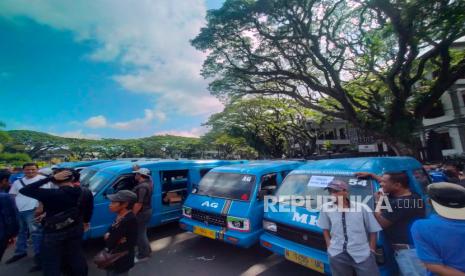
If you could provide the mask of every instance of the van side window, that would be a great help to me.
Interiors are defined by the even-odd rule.
[[[107,189],[107,194],[110,194],[115,193],[121,190],[131,190],[135,187],[135,183],[134,174],[127,174],[119,177],[110,188]]]
[[[429,177],[425,170],[422,168],[420,168],[413,171],[413,175],[418,183],[419,183],[423,192],[426,193],[426,189],[429,184],[431,184],[430,178]]]
[[[261,181],[261,190],[267,191],[267,194],[273,194],[277,187],[277,174],[275,173],[271,173],[273,174],[269,174],[262,176]]]
[[[160,175],[162,186],[162,194],[163,204],[167,205],[180,204],[184,200],[187,195],[188,177],[188,170],[173,170],[169,171],[161,171]]]
[[[206,169],[201,169],[200,172],[200,178],[202,178],[213,168],[204,168]]]

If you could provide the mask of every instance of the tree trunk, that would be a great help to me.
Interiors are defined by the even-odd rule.
[[[398,141],[394,139],[391,137],[387,137],[382,140],[390,147],[391,147],[397,156],[409,156],[414,157],[416,158],[418,154],[416,150],[414,145],[408,144],[404,142]]]

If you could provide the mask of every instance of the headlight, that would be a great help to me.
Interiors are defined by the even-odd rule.
[[[250,223],[249,219],[235,217],[229,216],[227,218],[227,225],[229,229],[246,232],[250,231]]]
[[[185,206],[183,206],[182,210],[183,216],[188,217],[186,218],[191,218],[192,216],[192,208]]]
[[[263,226],[264,230],[271,231],[271,232],[275,232],[277,231],[277,227],[276,223],[264,220],[263,222]]]

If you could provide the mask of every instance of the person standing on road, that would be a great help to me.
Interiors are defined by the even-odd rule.
[[[0,170],[0,262],[5,251],[8,246],[14,243],[14,238],[18,233],[19,230],[18,213],[15,203],[11,197],[6,191],[10,190],[9,189],[9,181],[10,173],[5,170]]]
[[[419,220],[414,223],[411,230],[413,239],[418,257],[425,265],[429,275],[452,276],[465,276],[465,255],[463,251],[463,245],[465,245],[465,188],[457,184],[441,182],[429,185],[428,192],[433,207],[437,214],[433,215],[426,219]]]
[[[333,180],[328,185],[326,189],[329,191],[330,195],[335,197],[335,202],[330,202],[323,205],[317,224],[323,230],[323,234],[326,242],[331,271],[333,275],[340,276],[352,276],[355,270],[357,276],[375,276],[380,274],[375,259],[375,255],[377,232],[381,231],[382,229],[374,217],[369,207],[357,202],[353,202],[349,200],[349,188],[347,182],[340,180]]]
[[[380,184],[382,190],[375,194],[376,203],[387,195],[387,202],[390,204],[381,210],[375,210],[375,217],[383,229],[386,236],[395,254],[395,258],[399,268],[401,275],[418,276],[425,275],[426,271],[421,262],[416,255],[410,233],[411,225],[417,220],[425,217],[425,209],[421,197],[410,190],[409,185],[408,176],[403,172],[387,172],[381,177],[371,173],[357,173],[356,175],[361,178],[365,178],[370,177],[377,180]]]
[[[40,271],[40,256],[42,237],[42,228],[36,219],[41,213],[40,203],[35,199],[24,195],[18,192],[20,189],[29,185],[46,177],[38,173],[38,166],[34,163],[27,163],[23,165],[24,177],[16,180],[12,185],[9,192],[14,197],[17,208],[19,211],[19,218],[20,228],[16,243],[16,248],[13,256],[5,262],[8,264],[13,263],[27,256],[27,247],[28,233],[31,237],[34,251],[34,265],[29,272]],[[43,188],[50,188],[49,184],[46,181],[44,184],[48,184]]]
[[[33,198],[42,202],[44,207],[45,215],[43,220],[44,230],[44,235],[42,244],[41,257],[43,271],[45,276],[60,276],[62,265],[70,268],[71,275],[85,276],[88,272],[88,268],[81,245],[83,233],[83,213],[87,213],[80,204],[84,196],[88,196],[88,194],[83,194],[80,187],[74,186],[74,182],[79,178],[79,173],[72,169],[63,168],[55,171],[51,177],[37,181],[26,186],[18,191],[24,195]],[[40,188],[45,184],[50,181],[59,187],[56,189],[46,189]]]
[[[109,207],[110,211],[117,214],[117,217],[115,221],[104,236],[105,243],[107,251],[113,254],[118,253],[127,253],[115,261],[110,267],[106,268],[108,276],[121,276],[128,275],[129,270],[134,266],[135,248],[137,237],[137,220],[132,211],[133,205],[137,200],[137,196],[134,192],[127,190],[122,190],[112,195],[108,195],[108,198],[111,202]]]
[[[147,227],[150,221],[152,214],[152,209],[151,202],[152,198],[153,186],[151,179],[151,171],[146,168],[140,168],[132,172],[135,173],[136,186],[134,187],[133,191],[137,196],[137,200],[133,207],[132,211],[136,215],[137,221],[137,242],[138,252],[135,261],[136,263],[148,260],[151,254],[151,249],[149,241],[147,235]]]

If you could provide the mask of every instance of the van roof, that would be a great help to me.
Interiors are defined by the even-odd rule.
[[[85,167],[99,164],[103,163],[112,162],[112,160],[87,160],[89,161],[85,161],[67,162],[63,162],[57,165],[57,167],[62,168],[72,168]]]
[[[415,159],[410,157],[361,157],[359,158],[329,159],[310,162],[294,170],[291,174],[313,173],[328,174],[352,174],[358,172],[368,172],[380,175],[386,172],[398,172],[408,170],[417,169],[422,167],[421,163]]]
[[[103,168],[102,170],[108,172],[113,173],[126,172],[131,171],[132,167],[137,164],[141,167],[151,169],[158,167],[169,167],[173,169],[182,168],[187,165],[195,167],[202,165],[211,165],[218,164],[219,166],[227,164],[231,162],[246,162],[241,160],[232,160],[234,161],[226,160],[183,160],[166,159],[162,160],[134,162],[127,162]]]
[[[304,163],[297,161],[286,161],[280,160],[278,161],[253,161],[248,163],[240,164],[236,164],[223,166],[212,169],[213,172],[235,173],[246,174],[261,174],[273,170],[291,170]]]
[[[120,165],[125,164],[132,164],[132,162],[130,161],[115,160],[110,162],[101,163],[87,167],[95,170],[99,170],[108,167]]]

